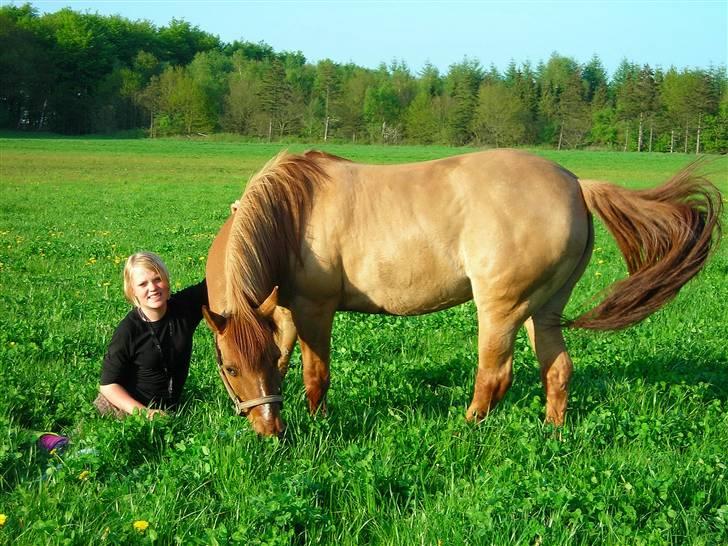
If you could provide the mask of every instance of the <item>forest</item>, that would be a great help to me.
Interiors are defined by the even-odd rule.
[[[560,149],[600,149],[694,153],[728,153],[728,79],[725,66],[683,68],[642,66],[624,59],[610,77],[597,54],[584,64],[553,51],[546,60],[511,62],[504,72],[468,56],[448,67],[445,74],[429,63],[415,73],[402,61],[396,59],[372,69],[325,59],[311,64],[300,51],[275,51],[270,45],[241,40],[229,43],[183,20],[174,19],[160,28],[148,21],[64,9],[42,15],[30,4],[0,6],[0,130],[55,133],[69,135],[106,134],[155,137],[179,135],[206,136],[215,133],[230,133],[262,141],[349,142],[391,144],[399,143],[492,146],[545,146]]]

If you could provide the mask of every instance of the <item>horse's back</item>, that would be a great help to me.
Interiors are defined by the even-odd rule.
[[[331,181],[317,193],[304,242],[305,267],[297,277],[302,290],[329,292],[329,297],[340,297],[340,308],[399,314],[415,314],[449,307],[472,298],[475,277],[495,290],[513,290],[513,284],[527,286],[566,255],[574,254],[585,244],[579,240],[587,219],[576,177],[554,163],[520,151],[498,150],[405,165],[369,165],[330,161],[325,166]]]

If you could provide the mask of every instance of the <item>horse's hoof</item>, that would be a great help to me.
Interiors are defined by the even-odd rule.
[[[465,416],[467,421],[477,423],[483,420],[487,416],[487,412],[480,411],[476,409],[470,408],[466,412]]]

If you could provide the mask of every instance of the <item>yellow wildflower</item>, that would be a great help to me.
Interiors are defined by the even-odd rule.
[[[4,526],[7,520],[7,516],[4,514],[0,513],[0,527]]]
[[[138,520],[133,523],[133,525],[134,529],[138,532],[140,533],[144,533],[147,529],[149,526],[149,522],[145,520]]]
[[[88,470],[85,470],[81,472],[78,477],[79,480],[84,481],[88,480],[90,473]]]

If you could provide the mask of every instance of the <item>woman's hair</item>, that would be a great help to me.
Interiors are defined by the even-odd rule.
[[[159,256],[151,252],[136,252],[128,258],[125,265],[123,274],[124,286],[124,293],[126,298],[132,305],[137,306],[133,293],[132,278],[132,270],[136,267],[140,267],[159,274],[169,287],[170,281],[170,277],[167,267]]]

